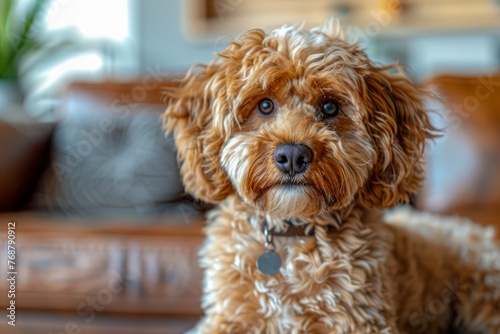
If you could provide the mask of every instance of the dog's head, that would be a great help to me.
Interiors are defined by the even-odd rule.
[[[267,34],[260,30],[249,31],[233,42],[208,65],[199,65],[189,72],[178,87],[168,90],[169,105],[164,116],[167,130],[174,131],[185,189],[196,197],[208,202],[216,203],[235,193],[248,204],[269,214],[284,217],[306,216],[339,209],[356,200],[370,207],[388,207],[409,199],[409,195],[418,190],[423,177],[422,158],[426,139],[433,137],[433,130],[423,105],[424,93],[401,74],[393,73],[396,66],[376,67],[358,47],[343,40],[336,24],[329,23],[324,27],[310,30],[294,27],[284,27]]]

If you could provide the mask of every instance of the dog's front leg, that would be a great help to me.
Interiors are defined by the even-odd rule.
[[[234,326],[231,329],[231,324],[227,320],[220,316],[217,315],[207,316],[201,320],[200,324],[197,327],[197,331],[191,334],[216,334],[237,333],[243,333],[241,330]]]
[[[279,333],[272,322],[273,317],[267,317],[262,314],[266,311],[272,312],[268,307],[273,304],[267,298],[268,296],[259,292],[255,285],[256,281],[251,278],[251,273],[240,270],[234,265],[226,265],[221,261],[210,267],[205,270],[205,280],[204,293],[202,305],[205,312],[205,318],[201,321],[198,333],[202,334],[233,333],[237,334],[268,333],[270,334]],[[262,304],[258,302],[260,296]],[[225,260],[231,261],[227,258]]]
[[[232,322],[227,318],[221,315],[212,315],[208,315],[202,319],[198,326],[191,332],[188,334],[254,334],[269,333],[263,329],[259,329],[252,325],[255,325],[255,323],[248,322],[250,323]]]
[[[272,301],[268,293],[260,290],[265,289],[266,281],[256,268],[256,261],[258,256],[262,251],[263,245],[248,231],[231,231],[230,221],[220,219],[211,223],[207,230],[207,239],[200,252],[200,263],[204,271],[204,281],[202,307],[205,313],[205,317],[199,325],[198,333],[242,333],[246,334],[257,333],[279,333],[273,330],[274,325],[269,323],[275,317],[264,314],[276,315],[276,300]],[[246,221],[241,224],[246,227],[248,223]],[[275,300],[278,297],[273,295]]]

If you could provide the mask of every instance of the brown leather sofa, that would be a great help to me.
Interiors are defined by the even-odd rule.
[[[178,175],[174,165],[153,158],[157,156],[172,156],[172,148],[167,146],[159,153],[147,143],[153,142],[156,148],[165,144],[159,127],[149,126],[163,108],[161,88],[165,83],[146,87],[143,82],[125,83],[73,84],[66,92],[61,110],[66,117],[57,124],[0,124],[0,221],[0,272],[7,272],[6,233],[8,221],[16,221],[16,327],[8,326],[5,321],[0,321],[0,333],[111,333],[124,334],[181,333],[194,325],[201,315],[200,304],[201,273],[197,264],[197,250],[202,240],[203,219],[206,208],[184,197],[179,190]],[[429,157],[429,181],[416,199],[417,207],[439,213],[464,215],[486,225],[498,223],[500,210],[500,130],[500,85],[483,87],[484,77],[437,77],[428,84],[443,98],[442,102],[432,106],[449,124],[447,137],[438,140]],[[7,307],[9,300],[4,292],[9,287],[3,278],[0,282],[0,307]],[[86,154],[85,143],[93,141],[92,153],[80,161],[69,153],[80,148],[81,157]],[[151,107],[154,118],[149,110],[144,124],[137,121],[142,109]],[[102,132],[102,137],[92,131],[110,123],[113,130]],[[458,108],[469,102],[474,110],[467,113]],[[161,174],[162,170],[173,171],[171,176]],[[145,172],[153,174],[153,179],[143,177]],[[155,137],[143,137],[138,135],[155,133]],[[500,75],[490,79],[500,84]],[[80,119],[91,114],[97,117]],[[131,173],[120,177],[124,170]]]
[[[438,100],[430,105],[434,119],[445,131],[444,136],[431,143],[428,150],[426,184],[417,197],[417,208],[441,214],[466,216],[483,225],[497,225],[500,229],[500,73],[477,76],[466,76],[444,75],[438,76],[426,83],[426,87],[436,94]]]
[[[32,124],[24,122],[0,122],[0,237],[0,269],[4,278],[7,268],[7,228],[9,222],[15,222],[15,298],[9,298],[5,292],[11,288],[5,279],[0,280],[0,306],[4,311],[11,300],[15,300],[16,327],[8,325],[4,318],[0,323],[0,333],[117,333],[122,334],[181,333],[195,325],[201,314],[200,305],[201,275],[197,259],[197,251],[201,242],[205,207],[183,196],[172,146],[163,135],[158,117],[164,106],[160,89],[169,82],[145,86],[143,82],[127,83],[74,84],[66,91],[61,111],[64,116],[59,124]]]

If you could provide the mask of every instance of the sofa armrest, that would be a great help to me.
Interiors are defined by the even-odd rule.
[[[497,86],[500,81],[500,74],[493,74],[489,76],[467,76],[443,75],[434,78],[425,86],[439,97],[429,105],[438,126],[444,128],[444,136],[429,145],[427,160],[427,179],[422,190],[415,200],[418,208],[442,214],[457,214],[471,218],[475,221],[487,225],[497,223],[500,209],[500,91],[490,87],[490,82]]]

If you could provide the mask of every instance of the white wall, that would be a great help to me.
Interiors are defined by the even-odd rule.
[[[139,41],[142,67],[150,66],[154,68],[158,66],[163,70],[174,73],[185,72],[191,65],[201,62],[205,63],[209,61],[213,58],[215,48],[213,44],[209,43],[204,43],[190,41],[182,27],[182,0],[144,0],[139,2],[138,8],[140,17],[139,24]]]
[[[499,56],[500,38],[496,35],[485,33],[475,33],[477,34],[416,37],[409,42],[407,53],[408,57],[407,61],[420,78],[429,78],[433,75],[444,73],[471,74],[488,74],[499,70]]]

